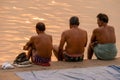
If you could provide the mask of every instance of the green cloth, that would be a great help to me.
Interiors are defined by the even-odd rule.
[[[98,59],[107,60],[114,59],[117,54],[117,49],[115,44],[109,43],[111,44],[97,44],[94,48],[94,52],[96,56]]]

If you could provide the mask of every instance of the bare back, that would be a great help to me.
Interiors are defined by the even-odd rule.
[[[96,41],[98,41],[98,43],[102,44],[111,43],[115,43],[116,41],[115,33],[114,28],[110,26],[105,26],[107,27],[102,27],[95,29],[93,35],[94,35],[93,39],[94,41],[96,36]]]
[[[64,39],[60,41],[64,41],[62,42],[66,41],[66,45],[65,50],[68,54],[72,55],[76,54],[74,55],[83,55],[84,51],[84,47],[86,46],[87,42],[87,32],[81,29],[77,28],[71,28],[71,29],[64,32],[63,33],[63,38],[61,39]]]
[[[44,34],[40,34],[37,36],[32,37],[33,45],[34,43],[35,50],[38,56],[39,55],[41,57],[46,58],[50,58],[52,53],[52,37],[49,35],[42,33]]]

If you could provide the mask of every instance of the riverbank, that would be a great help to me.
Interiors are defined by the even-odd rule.
[[[16,77],[15,72],[30,71],[46,70],[48,70],[61,69],[76,68],[83,68],[92,67],[103,66],[116,65],[120,66],[120,57],[118,58],[117,58],[113,60],[105,61],[93,59],[94,60],[85,60],[82,62],[68,62],[54,61],[51,62],[51,66],[50,67],[46,67],[34,65],[30,66],[32,67],[21,68],[17,68],[17,67],[14,69],[4,70],[0,69],[0,80],[21,80],[17,75]]]

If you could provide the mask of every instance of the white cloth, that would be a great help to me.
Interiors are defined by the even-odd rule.
[[[14,66],[8,62],[6,62],[2,64],[2,69],[14,69]]]

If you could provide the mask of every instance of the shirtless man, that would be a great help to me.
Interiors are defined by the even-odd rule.
[[[41,22],[38,22],[36,25],[36,31],[38,35],[32,36],[30,39],[23,48],[24,50],[28,50],[28,58],[29,60],[31,56],[31,58],[32,62],[39,65],[44,65],[42,66],[47,65],[51,65],[49,63],[51,59],[52,51],[52,47],[53,49],[52,44],[52,36],[45,33],[45,28],[46,30],[45,25],[45,24]]]
[[[108,21],[109,20],[107,15],[102,13],[101,13],[97,15],[97,23],[99,27],[93,30],[93,32],[90,43],[88,49],[88,59],[92,59],[93,53],[94,52],[97,58],[103,60],[107,60],[114,59],[117,53],[116,44],[115,46],[116,40],[116,39],[114,27],[107,25]]]
[[[72,61],[73,62],[79,61],[82,61],[84,57],[84,52],[87,42],[87,32],[85,30],[78,28],[79,24],[79,20],[78,17],[74,16],[72,18],[71,16],[69,23],[70,21],[70,29],[65,31],[62,33],[60,42],[59,47],[55,46],[54,45],[54,50],[53,50],[55,54],[56,58],[57,56],[58,61],[64,61],[62,60],[70,62]],[[66,43],[65,49],[63,49],[65,44]]]

